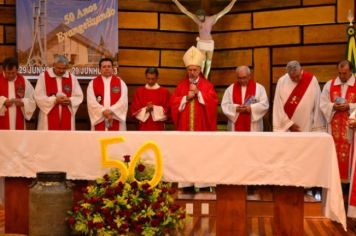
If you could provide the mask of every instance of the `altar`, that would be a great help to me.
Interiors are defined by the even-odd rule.
[[[164,180],[172,182],[188,182],[202,184],[217,184],[217,209],[219,205],[219,197],[247,185],[268,185],[302,187],[322,187],[326,193],[324,201],[324,215],[329,218],[342,224],[346,230],[346,218],[338,168],[337,159],[332,137],[325,133],[290,133],[200,132],[140,132],[136,131],[120,132],[105,132],[83,131],[72,132],[60,131],[1,131],[0,142],[0,176],[34,178],[38,171],[66,171],[68,179],[77,180],[92,180],[102,175],[108,170],[101,167],[100,145],[98,139],[107,137],[122,136],[126,141],[109,146],[110,158],[119,159],[124,155],[131,155],[143,144],[147,141],[154,141],[160,148],[163,156]],[[228,197],[220,203],[229,202]]]

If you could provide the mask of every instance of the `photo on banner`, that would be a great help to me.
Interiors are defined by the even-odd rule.
[[[70,71],[80,79],[91,79],[99,73],[98,63],[101,58],[106,57],[112,57],[116,62],[118,51],[118,13],[117,0],[25,0],[16,0],[17,53],[19,61],[19,73],[23,74],[27,79],[37,79],[38,75],[48,67],[53,66],[54,56],[60,54],[66,56],[70,62]]]

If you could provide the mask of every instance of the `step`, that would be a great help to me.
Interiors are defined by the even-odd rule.
[[[186,208],[188,214],[195,216],[207,216],[211,217],[215,216],[216,204],[216,194],[210,192],[184,193],[179,191],[177,196],[176,203],[181,206]],[[254,195],[248,194],[247,197],[247,217],[272,217],[274,212],[274,204],[272,194],[268,198],[267,194],[261,197],[260,195],[252,194]],[[304,214],[305,218],[318,218],[323,217],[322,210],[322,202],[317,200],[313,197],[305,194],[304,201]]]

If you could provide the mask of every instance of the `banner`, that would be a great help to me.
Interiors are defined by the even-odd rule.
[[[27,79],[37,79],[38,75],[47,68],[53,66],[54,56],[60,54],[66,56],[70,62],[70,70],[80,79],[91,79],[99,73],[98,63],[101,58],[106,57],[110,57],[116,60],[118,52],[118,15],[117,0],[21,0],[17,0],[16,5],[17,39],[17,50],[19,61],[19,73],[23,74]]]
[[[353,25],[351,25],[347,28],[348,40],[348,41],[346,49],[346,59],[350,61],[352,63],[353,67],[353,72],[356,73],[356,42],[355,33],[355,29]]]

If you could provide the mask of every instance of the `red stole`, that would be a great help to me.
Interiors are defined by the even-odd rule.
[[[348,140],[347,129],[348,131],[347,123],[349,115],[348,111],[336,111],[331,121],[331,128],[337,154],[340,176],[343,181],[348,181],[350,154],[350,144]],[[335,85],[335,79],[331,81],[330,94],[330,101],[334,102],[337,97],[341,97],[341,85]],[[356,103],[356,85],[348,87],[345,98],[348,103]]]
[[[121,81],[118,77],[114,76],[113,75],[110,84],[110,107],[114,104],[120,99],[121,95]],[[105,89],[104,88],[104,84],[103,80],[101,76],[97,76],[93,81],[93,85],[94,93],[96,97],[99,104],[102,105],[104,104],[104,93]],[[118,120],[113,119],[112,127],[108,128],[108,130],[112,131],[116,131],[120,129],[120,124]],[[95,130],[105,130],[105,121],[102,121],[102,122],[95,125]]]
[[[69,109],[68,105],[61,105],[61,117],[59,112],[60,110],[60,105],[56,104],[48,114],[47,116],[48,120],[48,130],[71,130],[71,113]],[[45,78],[46,92],[47,96],[56,96],[58,92],[56,77],[50,77],[49,73],[45,70]],[[67,97],[71,97],[72,93],[72,79],[70,73],[68,78],[64,77],[61,78],[62,86],[62,93],[66,95]]]
[[[19,74],[18,73],[16,80],[14,81],[15,91],[15,97],[18,98],[23,98],[23,97],[25,93],[25,81],[24,77]],[[24,117],[20,107],[16,106],[16,130],[24,130]],[[4,96],[8,98],[9,94],[8,93],[8,86],[9,84],[7,79],[2,75],[0,75],[0,96]],[[9,112],[7,109],[4,116],[0,116],[0,129],[5,130],[9,130],[10,128]]]
[[[313,77],[313,74],[306,72],[303,71],[302,77],[300,81],[299,81],[297,85],[291,93],[289,97],[284,106],[285,113],[286,113],[290,120],[292,118],[296,109],[303,97]]]
[[[250,131],[251,129],[251,114],[249,113],[240,113],[235,123],[235,131]],[[234,85],[233,90],[233,103],[236,104],[242,105],[242,97],[241,86],[237,81]],[[250,97],[255,96],[256,92],[256,83],[254,80],[250,79],[248,82],[244,99],[245,102]]]

